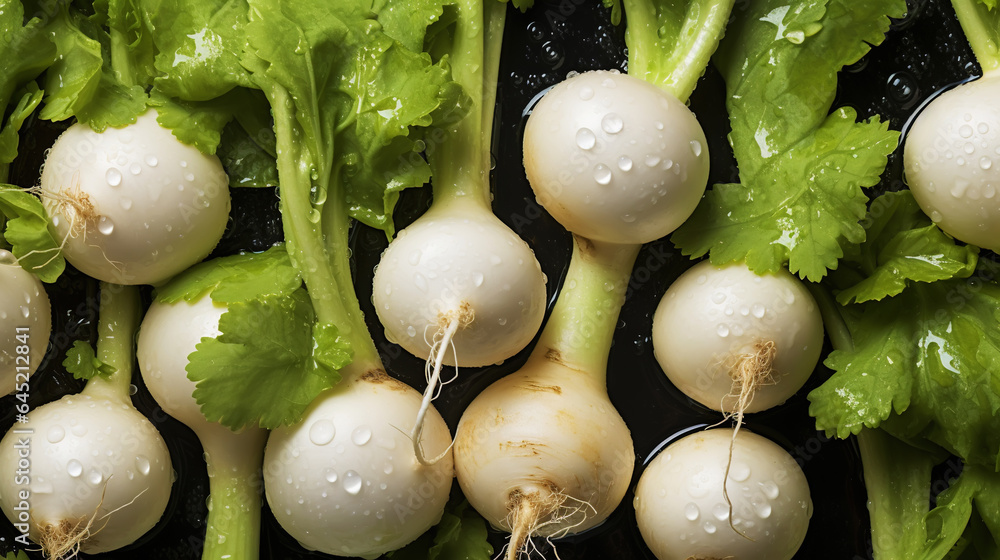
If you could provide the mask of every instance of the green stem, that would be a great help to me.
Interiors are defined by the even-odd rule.
[[[631,273],[640,245],[619,245],[593,241],[574,235],[574,245],[569,267],[555,306],[533,353],[541,356],[557,351],[560,361],[570,367],[602,378],[606,376],[607,362],[613,336]]]
[[[205,541],[201,560],[223,560],[227,559],[256,560],[259,556],[261,508],[261,480],[260,467],[262,463],[266,432],[262,430],[253,430],[235,434],[231,432],[218,437],[199,435],[205,451],[210,483],[210,498]]]
[[[141,314],[141,306],[138,288],[134,286],[125,286],[101,282],[100,292],[98,339],[96,357],[102,362],[115,368],[115,372],[107,377],[97,376],[89,380],[82,393],[87,395],[114,400],[130,404],[130,389],[135,355],[134,338],[138,328]]]
[[[722,37],[730,16],[735,0],[669,0],[655,3],[651,0],[624,0],[627,22],[626,40],[629,50],[629,74],[643,79],[660,87],[682,101],[686,101],[695,89]]]
[[[459,13],[453,34],[454,43],[449,52],[453,79],[461,85],[471,100],[471,110],[450,129],[446,129],[443,136],[430,152],[429,160],[433,174],[433,192],[435,201],[465,198],[473,200],[488,210],[490,206],[489,176],[491,165],[490,145],[503,30],[507,5],[496,0],[460,0],[457,5]]]
[[[927,534],[924,518],[929,509],[931,479],[934,462],[929,455],[902,442],[881,430],[864,428],[857,436],[862,458],[864,482],[868,492],[868,507],[871,519],[873,548],[876,560],[903,560],[901,553],[923,549]]]
[[[806,282],[806,286],[816,301],[822,317],[826,334],[830,339],[834,350],[854,351],[853,337],[840,311],[840,307],[827,289],[818,284]]]
[[[952,0],[952,4],[964,32],[984,74],[1000,70],[1000,8],[989,9],[981,0]]]
[[[348,239],[350,219],[346,209],[346,201],[340,192],[331,192],[322,211],[314,207],[310,198],[311,174],[304,148],[296,139],[295,118],[290,96],[285,88],[275,83],[270,90],[278,146],[277,163],[279,175],[282,179],[280,188],[282,221],[289,253],[308,289],[318,322],[336,325],[340,333],[350,342],[354,355],[354,361],[363,372],[371,367],[381,367],[376,348],[368,333],[353,286],[350,271],[350,259]]]

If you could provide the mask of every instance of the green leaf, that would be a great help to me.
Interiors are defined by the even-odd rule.
[[[408,545],[386,555],[393,560],[491,560],[494,548],[488,542],[488,533],[485,520],[463,499],[452,498],[447,505],[440,522],[436,526]]]
[[[75,379],[88,380],[96,376],[107,378],[116,372],[116,368],[99,360],[96,356],[94,348],[86,341],[76,340],[72,348],[67,351],[66,357],[62,363],[69,373],[72,373]]]
[[[45,283],[55,282],[65,268],[65,261],[61,253],[60,246],[50,225],[46,211],[38,198],[14,186],[0,184],[0,211],[7,219],[6,228],[2,235],[13,247],[12,251],[22,268],[34,274]]]
[[[154,65],[155,49],[151,33],[139,4],[140,0],[106,0],[107,24],[110,41],[110,56],[105,56],[106,60],[110,59],[111,65],[116,81],[127,86],[139,86],[144,89],[150,85],[157,72]]]
[[[978,259],[979,249],[973,246],[955,244],[954,240],[942,232],[925,215],[909,191],[884,194],[873,201],[863,224],[867,233],[865,243],[849,251],[840,268],[831,275],[831,283],[842,288],[836,299],[842,304],[870,301],[900,294],[911,282],[931,282],[953,278],[967,278],[974,272]]]
[[[25,83],[34,79],[56,60],[56,48],[42,28],[42,21],[38,18],[32,18],[25,24],[22,3],[16,0],[0,0],[0,107],[7,107],[14,92]]]
[[[43,93],[34,82],[30,82],[24,89],[16,105],[11,109],[7,122],[0,132],[0,165],[10,164],[17,157],[19,140],[18,133],[24,122],[42,101]],[[0,179],[5,181],[7,177],[0,177]]]
[[[410,51],[419,52],[423,50],[427,28],[437,22],[442,15],[445,4],[452,4],[452,0],[412,0],[406,3],[405,9],[400,9],[393,4],[399,4],[399,0],[374,0],[372,9],[377,15],[377,20],[381,25],[385,34],[399,42]]]
[[[210,294],[213,301],[225,304],[248,302],[255,299],[289,296],[301,287],[302,281],[283,246],[277,246],[260,253],[247,253],[214,259],[197,264],[176,276],[156,291],[156,301],[163,303],[174,303],[182,300],[190,302],[196,301],[206,294]]]
[[[238,86],[251,87],[252,83],[239,61],[245,40],[245,26],[249,9],[246,0],[147,0],[141,4],[156,50],[155,67],[161,73],[154,81],[155,88],[167,96],[188,101],[206,101],[218,98]]]
[[[194,146],[204,154],[215,154],[220,143],[223,129],[233,117],[232,101],[226,96],[206,102],[195,102],[178,100],[167,97],[164,93],[154,90],[149,100],[149,105],[158,111],[157,122],[163,127],[169,129],[176,138],[182,142]]]
[[[30,560],[29,556],[22,550],[18,550],[15,554],[15,552],[8,553],[5,557],[5,560]]]
[[[818,429],[844,437],[865,427],[881,427],[897,438],[923,448],[929,441],[972,464],[996,469],[1000,455],[1000,333],[1000,286],[975,278],[914,284],[895,297],[854,306],[847,315],[855,350],[834,350],[824,363],[836,372],[823,384],[809,394],[811,416],[815,417]]]
[[[740,172],[740,184],[717,185],[707,193],[692,217],[671,238],[687,254],[697,258],[708,253],[715,264],[744,260],[756,273],[772,272],[785,265],[805,279],[818,280],[834,267],[846,249],[864,240],[864,229],[857,223],[864,215],[867,198],[862,189],[876,184],[890,154],[897,144],[898,134],[875,118],[859,123],[852,108],[830,110],[836,91],[836,74],[843,66],[855,62],[883,39],[891,16],[900,17],[906,9],[903,0],[886,0],[858,3],[848,0],[808,0],[792,6],[779,0],[750,3],[734,18],[715,58],[727,84],[727,103],[732,129],[730,137]]]
[[[259,299],[229,304],[219,323],[221,334],[216,338],[203,338],[189,358],[187,369],[189,379],[197,383],[194,396],[207,420],[219,422],[235,430],[252,424],[271,429],[299,421],[306,407],[322,392],[341,380],[338,370],[351,362],[351,348],[333,324],[316,324],[309,298],[303,288],[288,296],[269,296]]]
[[[81,28],[82,20],[75,12],[71,15],[68,7],[64,7],[49,25],[47,29],[51,35],[58,51],[59,57],[47,72],[44,87],[46,92],[45,105],[39,115],[43,120],[60,121],[74,116],[93,99],[99,88],[104,61],[100,42],[86,34]]]
[[[231,121],[223,130],[220,145],[217,153],[229,178],[229,184],[231,188],[244,187],[278,187],[278,175],[275,158],[271,155],[256,142],[251,137],[243,127]]]

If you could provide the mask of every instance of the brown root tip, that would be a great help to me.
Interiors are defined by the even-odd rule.
[[[582,502],[566,495],[550,482],[541,487],[528,490],[516,489],[510,492],[507,502],[508,516],[508,524],[511,529],[511,534],[504,560],[516,560],[529,545],[531,537],[542,531],[548,526],[570,524],[550,536],[556,537],[563,536],[587,517],[587,513],[594,510],[589,503]],[[581,517],[581,521],[571,522],[574,517]],[[567,502],[577,505],[567,508]]]
[[[80,519],[75,521],[65,520],[41,527],[39,541],[44,557],[56,560],[67,560],[75,557],[79,554],[81,546],[91,535],[91,519]]]

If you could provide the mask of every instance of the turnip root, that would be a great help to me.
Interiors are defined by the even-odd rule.
[[[174,476],[167,447],[154,426],[130,404],[129,393],[133,356],[133,336],[138,323],[139,295],[135,288],[101,284],[100,338],[97,358],[116,369],[108,378],[94,376],[79,395],[69,395],[28,412],[28,423],[16,424],[0,442],[0,464],[12,474],[27,463],[25,477],[12,476],[0,478],[0,505],[7,517],[41,546],[47,558],[71,558],[79,551],[93,554],[113,550],[132,543],[156,524],[165,510]]]
[[[73,125],[59,137],[49,152],[41,175],[39,192],[59,239],[63,240],[62,251],[67,261],[82,272],[103,281],[121,284],[158,284],[205,258],[217,244],[226,227],[230,205],[227,177],[217,157],[206,155],[176,139],[171,132],[158,124],[156,110],[149,110],[133,124],[121,129],[110,128],[99,134],[81,123]]]
[[[722,412],[739,414],[760,411],[781,404],[801,388],[816,367],[823,343],[823,328],[818,306],[804,285],[785,269],[773,274],[757,275],[741,263],[717,267],[703,260],[685,272],[667,289],[654,315],[652,337],[655,356],[666,375],[679,390],[705,406]]]
[[[490,212],[490,145],[505,5],[501,3],[466,0],[459,3],[454,44],[449,53],[454,76],[472,98],[471,110],[429,155],[433,173],[434,202],[431,208],[414,223],[399,233],[383,255],[373,280],[373,303],[388,338],[419,358],[427,359],[428,384],[412,437],[418,460],[431,463],[420,447],[423,418],[430,400],[440,390],[441,366],[486,366],[506,360],[527,346],[542,324],[547,298],[544,275],[529,246]]]
[[[36,371],[45,354],[51,332],[51,309],[49,300],[43,285],[39,279],[19,266],[10,252],[0,249],[0,284],[3,288],[0,292],[0,327],[3,331],[0,335],[0,393],[9,394],[19,385],[27,382],[29,377]]]
[[[204,450],[210,483],[210,502],[205,541],[202,556],[203,560],[216,560],[228,558],[251,560],[259,557],[261,500],[260,487],[263,450],[267,431],[251,426],[236,433],[221,424],[207,421],[193,395],[195,383],[188,378],[185,370],[189,356],[203,337],[217,337],[219,320],[227,307],[216,303],[206,294],[195,302],[181,301],[173,303],[154,302],[144,317],[138,339],[137,354],[144,381],[151,394],[164,411],[192,429],[198,437]]]
[[[797,463],[786,451],[766,438],[745,430],[739,433],[732,451],[732,468],[726,468],[730,460],[732,433],[724,428],[692,433],[666,447],[647,465],[636,488],[634,503],[639,530],[645,542],[659,560],[689,560],[693,558],[737,558],[743,560],[790,560],[803,542],[813,510],[808,483]]]
[[[442,458],[432,465],[421,464],[414,455],[409,435],[421,404],[420,393],[375,368],[347,380],[317,398],[306,411],[304,419],[295,425],[273,430],[267,442],[264,460],[264,480],[268,504],[281,526],[305,548],[336,555],[374,558],[409,543],[439,521],[450,492],[453,475],[453,459],[449,448],[451,435],[441,416],[431,407],[425,421],[422,444],[429,452]]]
[[[469,502],[495,527],[512,533],[506,557],[515,560],[530,536],[561,537],[600,524],[622,500],[630,482],[635,457],[630,432],[608,398],[605,382],[608,351],[637,247],[600,244],[576,236],[570,268],[554,312],[524,367],[491,385],[470,404],[460,420],[455,443],[456,475]]]
[[[960,85],[936,98],[920,112],[906,136],[904,146],[905,178],[915,199],[924,211],[943,231],[962,241],[995,251],[1000,251],[1000,106],[1000,70],[996,70],[974,81]]]

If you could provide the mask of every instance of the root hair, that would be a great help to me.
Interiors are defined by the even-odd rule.
[[[562,526],[557,530],[543,538],[549,543],[558,560],[558,554],[551,540],[563,537],[582,524],[592,515],[596,514],[596,508],[589,502],[570,496],[551,485],[546,489],[526,492],[520,489],[515,489],[509,494],[507,504],[508,513],[507,524],[511,529],[511,536],[501,555],[507,560],[516,560],[524,552],[531,550],[538,551],[537,544],[531,538],[552,525]]]

